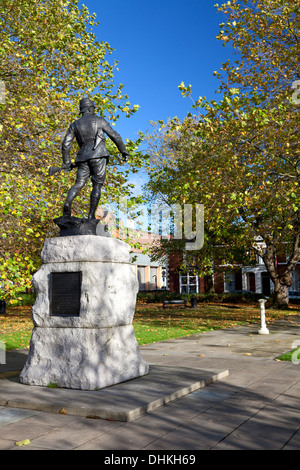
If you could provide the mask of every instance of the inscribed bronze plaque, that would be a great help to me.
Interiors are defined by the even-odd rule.
[[[79,316],[80,314],[81,281],[82,273],[80,272],[56,272],[51,274],[50,284],[51,314],[53,316]]]

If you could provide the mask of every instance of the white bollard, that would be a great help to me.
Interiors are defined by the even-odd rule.
[[[265,317],[265,304],[267,300],[265,299],[259,299],[258,301],[260,304],[261,322],[261,327],[258,331],[259,334],[269,334],[269,331],[266,326]]]
[[[0,364],[6,364],[6,343],[5,343],[2,341],[0,341]]]

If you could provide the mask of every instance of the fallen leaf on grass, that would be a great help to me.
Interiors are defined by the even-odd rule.
[[[29,439],[24,439],[26,440],[23,440],[15,442],[15,445],[19,446],[28,445],[31,443]]]
[[[196,356],[200,357],[205,356],[205,354],[199,354]]]
[[[252,353],[245,353],[242,355],[248,356],[252,355]]]

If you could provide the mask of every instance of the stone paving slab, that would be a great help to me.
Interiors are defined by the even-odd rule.
[[[211,371],[182,367],[152,365],[148,375],[102,389],[94,391],[86,391],[25,385],[20,383],[18,376],[11,375],[7,377],[3,376],[0,380],[0,406],[4,406],[57,413],[66,412],[66,414],[88,417],[86,416],[123,421],[132,421],[156,409],[165,404],[182,397],[209,384],[228,376],[228,370]]]
[[[159,368],[162,378],[167,369],[176,371],[191,370],[197,375],[206,370],[212,375],[222,371],[230,371],[227,376],[155,409],[130,422],[115,421],[103,419],[86,419],[86,417],[10,407],[6,402],[0,409],[0,424],[2,418],[3,424],[0,428],[0,449],[36,450],[51,449],[102,450],[110,456],[124,449],[128,453],[132,449],[150,453],[176,450],[180,452],[185,450],[254,450],[258,449],[287,450],[300,450],[300,365],[273,360],[285,351],[291,350],[293,342],[300,339],[300,315],[290,315],[285,321],[266,322],[271,334],[262,336],[257,333],[259,326],[251,325],[192,335],[188,337],[141,346],[143,357],[152,367]],[[7,352],[7,364],[0,366],[0,376],[6,375],[6,381],[0,379],[0,391],[5,382],[15,387],[20,385],[14,378],[16,370],[22,370],[29,350]],[[15,441],[27,438],[32,442],[29,446],[16,447]],[[112,404],[117,399],[109,386]],[[46,393],[57,393],[59,389],[47,389]],[[87,392],[91,398],[97,392]]]
[[[185,356],[187,352],[196,355],[202,354],[211,357],[233,357],[251,356],[263,359],[269,358],[274,359],[286,352],[292,350],[294,341],[300,340],[300,316],[292,316],[292,320],[288,321],[283,320],[278,323],[268,325],[270,333],[266,335],[262,335],[258,334],[259,325],[242,326],[211,331],[180,338],[176,340],[163,341],[146,345],[141,347],[141,351],[156,355],[162,352],[169,355],[173,354]]]

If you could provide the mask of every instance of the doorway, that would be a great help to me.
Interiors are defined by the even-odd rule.
[[[269,273],[265,272],[263,272],[261,273],[262,287],[262,293],[266,296],[270,296],[271,292],[270,287],[270,277]]]

